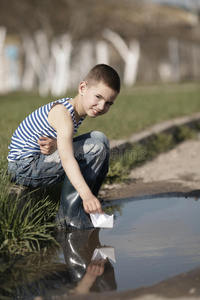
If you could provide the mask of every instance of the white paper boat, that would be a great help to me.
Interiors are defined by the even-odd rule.
[[[110,259],[114,262],[116,262],[115,254],[115,250],[114,247],[110,247],[106,246],[106,247],[97,248],[95,249],[92,257],[92,261],[96,260],[109,258]]]
[[[94,214],[90,214],[91,220],[92,222],[94,227],[105,228],[113,228],[113,216],[115,215],[111,215],[111,216],[104,213],[105,214],[101,214],[98,213]]]

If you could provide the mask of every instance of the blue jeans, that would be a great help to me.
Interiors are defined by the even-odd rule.
[[[52,155],[37,154],[30,157],[18,160],[13,162],[9,162],[8,167],[8,171],[11,175],[11,179],[18,184],[34,188],[43,187],[47,187],[60,182],[64,180],[61,197],[61,204],[58,220],[65,219],[70,215],[77,216],[81,204],[78,193],[73,188],[62,166],[58,151],[55,151]],[[77,137],[73,139],[74,155],[78,163],[84,178],[96,197],[108,170],[110,150],[108,138],[104,134],[98,131],[93,131]],[[72,207],[70,203],[74,203]],[[71,225],[75,227],[77,225]],[[62,226],[67,226],[66,224]]]

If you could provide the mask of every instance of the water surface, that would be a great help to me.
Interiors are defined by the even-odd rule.
[[[110,230],[105,229],[100,231],[100,239],[103,244],[112,244],[115,248],[117,262],[114,266],[117,285],[117,290],[122,290],[151,285],[175,275],[185,272],[200,266],[200,202],[196,201],[192,198],[145,198],[147,199],[136,201],[125,201],[121,206],[121,216],[116,212],[116,218],[114,228]]]

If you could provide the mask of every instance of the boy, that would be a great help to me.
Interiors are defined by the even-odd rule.
[[[80,228],[80,229],[93,227],[88,215],[90,213],[103,213],[100,202],[97,198],[97,194],[106,175],[108,170],[109,154],[109,142],[103,133],[95,131],[82,135],[73,139],[73,136],[86,116],[93,118],[103,115],[110,109],[120,91],[120,78],[116,71],[108,65],[100,64],[92,68],[84,80],[80,82],[78,89],[78,93],[75,98],[64,98],[48,104],[40,108],[31,114],[22,122],[14,133],[9,147],[10,151],[8,155],[8,168],[12,180],[19,184],[35,188],[40,187],[46,187],[64,180],[61,196],[60,205],[56,220],[60,227]]]

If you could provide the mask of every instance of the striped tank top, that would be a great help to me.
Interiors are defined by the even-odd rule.
[[[11,142],[9,146],[10,151],[7,158],[10,161],[18,160],[19,159],[28,157],[36,154],[41,153],[39,145],[37,142],[40,136],[51,137],[49,138],[57,139],[57,133],[53,127],[51,127],[48,121],[48,114],[52,106],[56,103],[60,103],[64,105],[69,111],[71,115],[74,125],[74,134],[76,133],[78,128],[82,122],[84,118],[81,118],[77,125],[76,123],[74,109],[72,105],[68,102],[72,99],[70,98],[63,98],[45,105],[36,110],[27,117],[18,127],[14,133],[12,137]]]

